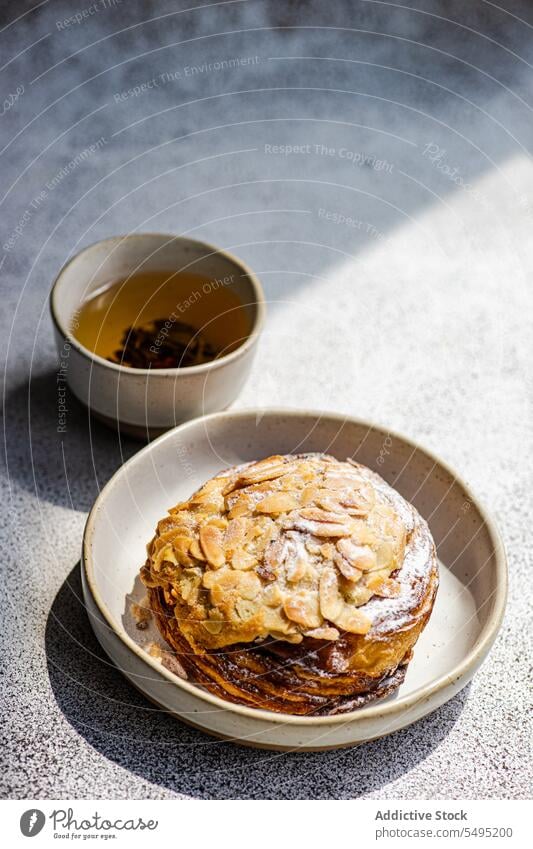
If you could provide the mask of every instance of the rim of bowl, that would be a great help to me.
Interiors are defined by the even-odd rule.
[[[472,669],[476,670],[488,653],[499,631],[505,611],[508,588],[507,560],[502,540],[494,520],[462,478],[445,462],[418,443],[389,428],[385,428],[372,421],[330,412],[306,409],[300,410],[277,408],[261,410],[263,419],[270,416],[324,418],[377,430],[401,441],[414,449],[420,450],[431,460],[447,472],[462,489],[475,506],[487,529],[492,542],[495,567],[495,583],[493,607],[474,644],[460,662],[450,671],[428,684],[421,686],[408,695],[391,702],[376,702],[347,713],[314,717],[279,713],[229,702],[204,690],[194,683],[178,678],[144,651],[126,634],[117,629],[115,621],[96,587],[92,574],[91,542],[95,522],[101,505],[125,469],[130,467],[157,444],[172,438],[174,434],[217,419],[246,418],[257,414],[255,407],[233,412],[217,412],[191,420],[168,431],[144,447],[118,469],[99,493],[88,516],[83,535],[81,562],[93,600],[115,636],[154,670],[174,684],[213,706],[255,719],[276,723],[309,726],[347,723],[359,719],[370,719],[400,713],[429,698],[439,691],[459,680]]]
[[[231,252],[204,241],[161,232],[145,232],[113,236],[94,242],[80,250],[63,265],[55,278],[50,294],[50,310],[53,323],[65,339],[80,353],[92,362],[96,362],[108,368],[127,374],[146,374],[157,375],[196,374],[218,368],[233,360],[237,359],[256,343],[263,327],[266,313],[266,301],[261,282],[255,273],[246,263]],[[66,270],[84,254],[91,252],[103,245],[124,242],[134,239],[150,239],[154,237],[166,239],[170,242],[175,241],[189,242],[206,248],[206,257],[217,254],[221,255],[241,269],[250,282],[255,298],[256,313],[250,332],[236,349],[209,362],[191,366],[157,369],[133,368],[112,362],[102,357],[80,343],[59,317],[57,312],[58,286]]]

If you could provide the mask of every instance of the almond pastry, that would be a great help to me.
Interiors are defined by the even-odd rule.
[[[436,550],[427,525],[414,508],[370,469],[351,461],[343,462],[325,454],[278,456],[226,470],[208,482],[186,502],[179,503],[158,526],[141,573],[158,627],[189,678],[227,700],[270,710],[304,715],[346,712],[392,692],[402,681],[414,646],[431,613],[438,584]]]

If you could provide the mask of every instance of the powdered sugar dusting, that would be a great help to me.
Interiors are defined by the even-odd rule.
[[[408,534],[404,562],[394,577],[401,586],[400,596],[390,599],[373,596],[364,607],[364,612],[372,621],[371,635],[384,634],[392,630],[397,630],[413,622],[413,610],[425,594],[437,562],[435,547],[428,526],[412,505],[378,475],[365,467],[357,467],[392,504],[404,523]],[[418,615],[423,616],[428,608],[424,605]]]

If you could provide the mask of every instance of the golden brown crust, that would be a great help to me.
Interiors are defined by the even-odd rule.
[[[323,455],[305,455],[274,458],[229,471],[211,480],[186,503],[178,505],[159,525],[141,574],[160,630],[191,679],[227,700],[281,712],[311,714],[343,712],[390,693],[401,683],[414,645],[431,612],[438,583],[435,549],[426,524],[411,506],[374,473],[359,464],[343,463]]]
[[[168,593],[183,634],[196,652],[273,637],[297,643],[306,638],[338,640],[340,631],[364,635],[372,624],[360,609],[372,596],[393,597],[399,593],[399,583],[389,576],[403,562],[407,528],[385,492],[376,487],[367,470],[320,454],[297,457],[274,456],[214,477],[188,501],[176,506],[158,526],[158,532],[150,546],[144,577],[148,586],[159,586]]]

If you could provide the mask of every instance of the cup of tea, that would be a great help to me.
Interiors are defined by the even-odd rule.
[[[137,438],[151,438],[188,419],[227,408],[238,395],[249,373],[265,315],[265,298],[259,279],[242,261],[230,253],[203,242],[167,234],[146,233],[113,237],[93,244],[74,256],[59,272],[52,289],[50,304],[60,362],[60,371],[74,395],[87,406],[95,417]]]

